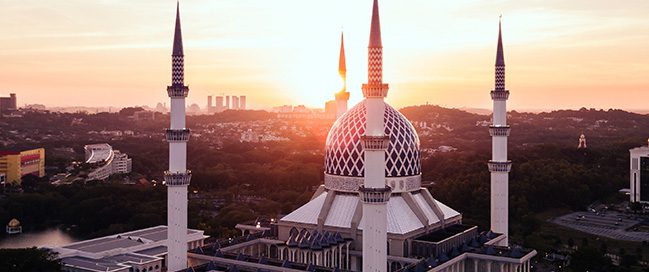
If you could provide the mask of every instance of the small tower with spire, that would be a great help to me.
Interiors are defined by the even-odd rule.
[[[350,96],[350,92],[347,92],[346,85],[346,65],[344,45],[344,36],[341,32],[341,41],[339,61],[339,74],[343,81],[343,86],[342,90],[336,93],[335,98],[336,102],[337,118],[343,115],[347,110],[348,101]]]
[[[167,240],[168,260],[167,266],[169,271],[177,271],[187,268],[187,211],[188,201],[187,194],[192,172],[186,169],[186,155],[187,145],[190,135],[190,130],[186,128],[185,119],[185,100],[190,89],[184,85],[184,57],[179,10],[179,2],[177,4],[175,27],[172,55],[172,84],[166,88],[171,101],[170,120],[170,128],[166,130],[166,139],[169,144],[169,170],[164,172],[164,178],[167,189],[168,236]]]
[[[365,135],[361,137],[364,150],[365,167],[364,174],[364,183],[359,189],[360,198],[362,203],[362,217],[363,227],[362,241],[363,245],[362,252],[362,271],[375,271],[379,272],[386,271],[387,265],[387,205],[391,192],[391,187],[385,185],[385,155],[390,139],[385,133],[384,114],[386,105],[384,100],[388,92],[388,85],[382,82],[382,47],[378,0],[374,0],[371,25],[371,30],[368,51],[368,82],[362,86],[363,94],[365,98],[366,112],[366,122]]]
[[[495,89],[491,91],[491,97],[493,101],[493,120],[489,130],[492,137],[492,158],[488,164],[489,170],[491,174],[491,209],[490,213],[491,219],[491,231],[502,234],[506,237],[498,243],[499,245],[508,246],[508,176],[511,169],[511,162],[507,157],[507,145],[510,128],[506,121],[507,113],[506,105],[509,95],[509,91],[505,87],[505,65],[502,38],[501,20],[499,20],[499,29],[497,50],[495,68]]]
[[[586,149],[587,147],[586,141],[586,137],[582,132],[579,138],[578,149]]]

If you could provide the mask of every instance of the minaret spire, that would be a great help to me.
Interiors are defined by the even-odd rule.
[[[181,26],[179,8],[179,2],[177,2],[176,18],[175,25],[174,41],[173,48],[173,55],[178,56],[184,56],[183,49],[182,35]]]
[[[342,90],[335,94],[336,104],[337,118],[341,117],[347,110],[347,105],[350,95],[350,94],[346,89],[346,63],[344,45],[344,35],[341,31],[341,42],[339,60],[339,66],[338,71],[343,81],[343,85]]]
[[[168,218],[167,241],[168,258],[167,265],[167,271],[179,271],[187,268],[187,202],[187,189],[191,179],[191,171],[186,169],[187,145],[190,135],[190,130],[186,128],[185,111],[185,100],[190,89],[184,85],[184,58],[179,11],[179,4],[177,4],[175,28],[172,53],[172,84],[166,88],[171,101],[170,122],[170,128],[166,130],[166,139],[169,144],[169,170],[164,172],[164,178],[167,189],[167,214]]]
[[[370,34],[369,47],[375,47],[382,48],[381,30],[380,21],[378,2],[378,0],[374,0],[373,5],[372,17],[371,24],[371,30]]]
[[[345,57],[344,40],[344,33],[341,32],[341,43],[340,47],[339,64],[339,72],[340,76],[344,79],[346,79],[346,61]]]
[[[495,88],[491,92],[491,97],[493,101],[493,119],[490,128],[490,134],[492,137],[492,158],[488,164],[491,175],[491,231],[505,235],[503,239],[497,242],[499,245],[508,246],[508,175],[511,169],[511,162],[507,158],[507,138],[510,133],[510,127],[506,121],[507,114],[506,103],[509,96],[509,92],[505,87],[505,66],[502,39],[502,30],[501,23],[499,20],[499,30],[495,69]]]
[[[497,47],[496,62],[496,66],[505,66],[504,55],[503,45],[502,38],[502,25],[501,27],[502,20],[502,16],[501,14],[499,21],[499,27],[498,42]]]

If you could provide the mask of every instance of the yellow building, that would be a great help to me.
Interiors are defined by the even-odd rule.
[[[32,174],[42,178],[45,174],[45,148],[37,148],[37,149],[18,151],[20,150],[0,150],[0,173],[5,173],[6,177],[6,183],[20,184],[22,176]]]

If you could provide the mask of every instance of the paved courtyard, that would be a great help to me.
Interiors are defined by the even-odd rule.
[[[642,221],[632,216],[630,219],[628,215],[612,211],[609,211],[601,214],[597,214],[592,212],[576,212],[561,216],[553,219],[552,222],[556,224],[584,232],[613,239],[639,242],[644,241],[649,241],[649,232],[635,231],[631,231],[632,227],[640,223]]]

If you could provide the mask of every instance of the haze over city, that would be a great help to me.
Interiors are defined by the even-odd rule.
[[[619,5],[611,5],[609,1],[443,1],[406,0],[381,2],[385,56],[384,77],[391,87],[387,101],[397,107],[429,103],[450,107],[491,108],[488,92],[492,86],[498,15],[502,13],[508,72],[508,88],[515,91],[509,109],[614,108],[644,110],[649,96],[649,32],[649,2],[641,0],[626,1]],[[183,31],[186,54],[186,77],[193,91],[187,102],[205,106],[205,96],[223,94],[248,95],[250,108],[266,108],[286,104],[304,104],[310,107],[321,107],[342,87],[337,68],[340,31],[345,33],[348,87],[351,106],[362,99],[360,85],[367,79],[367,34],[370,12],[365,1],[305,1],[301,0],[255,1],[248,0],[208,1],[185,1],[183,9]],[[162,79],[169,77],[170,17],[174,16],[173,1],[96,1],[68,0],[55,2],[7,0],[3,4],[4,13],[0,20],[4,30],[1,40],[3,44],[1,78],[6,92],[20,93],[19,104],[40,103],[50,106],[113,106],[154,105],[167,100]]]

